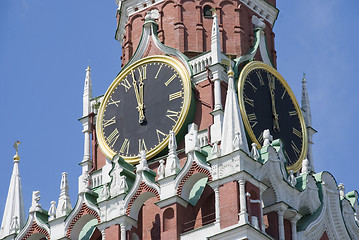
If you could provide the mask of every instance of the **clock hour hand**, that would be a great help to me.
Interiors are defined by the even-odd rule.
[[[143,123],[145,119],[144,111],[144,107],[142,99],[140,95],[137,87],[137,83],[133,72],[131,72],[133,80],[133,84],[136,98],[138,104],[137,109],[139,113],[139,123]],[[143,90],[141,86],[141,91],[143,95],[142,89]]]
[[[279,124],[279,118],[277,112],[276,114],[275,99],[275,79],[273,77],[269,77],[269,87],[271,98],[272,105],[273,123],[273,129],[275,132],[279,132],[280,131]]]

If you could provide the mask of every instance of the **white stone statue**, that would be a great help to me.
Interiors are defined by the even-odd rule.
[[[197,139],[198,133],[198,126],[194,123],[188,125],[188,134],[186,134],[185,139],[185,152],[186,154],[190,152],[196,151],[200,151],[200,148],[198,142],[198,137]]]
[[[240,132],[236,132],[233,140],[233,147],[234,151],[239,150],[241,145],[242,145],[241,135]]]
[[[301,175],[302,174],[304,174],[309,172],[309,161],[308,159],[304,159],[302,163]]]
[[[175,134],[175,132],[171,131],[170,130],[169,137],[169,143],[168,147],[169,149],[169,153],[166,161],[165,174],[166,177],[176,174],[180,171],[180,165],[179,158],[178,158],[176,150],[177,150],[177,144]]]
[[[256,143],[252,143],[251,155],[253,158],[253,159],[257,160],[261,157],[260,156],[259,152],[257,148],[257,144]]]
[[[157,9],[153,9],[153,10],[147,12],[146,17],[145,15],[145,20],[156,20],[158,19],[160,15],[159,16],[159,11]]]
[[[290,183],[292,187],[296,187],[295,186],[297,183],[296,177],[294,175],[294,171],[292,170],[290,170],[289,174],[290,172],[290,174],[288,178],[288,182]]]
[[[136,167],[137,172],[138,172],[150,169],[148,167],[146,156],[146,152],[145,150],[141,150],[139,156],[141,159],[139,163]]]
[[[165,174],[164,168],[165,168],[164,164],[164,160],[162,159],[158,162],[160,163],[158,168],[157,171],[158,177],[159,175],[158,180],[165,178],[164,177],[164,172]]]
[[[42,211],[41,206],[41,204],[39,204],[40,198],[41,200],[40,191],[33,191],[32,196],[32,204],[30,208],[30,212],[39,211],[41,212]]]
[[[270,144],[273,140],[273,136],[271,134],[270,136],[270,131],[271,130],[267,129],[263,131],[263,140],[264,138],[263,146],[269,146]]]
[[[214,142],[213,147],[212,145],[211,153],[214,158],[218,158],[220,156],[219,145],[218,147],[218,142],[216,142],[218,141]]]
[[[108,189],[108,184],[106,184],[108,183],[104,184],[102,189],[100,193],[100,201],[106,200],[109,196],[110,195]]]
[[[49,204],[51,204],[48,212],[49,218],[48,220],[50,221],[55,219],[56,217],[56,203],[55,201],[51,201],[51,203]]]
[[[120,179],[119,192],[121,194],[125,193],[128,189],[127,181],[126,180],[126,176],[120,176],[119,181]]]

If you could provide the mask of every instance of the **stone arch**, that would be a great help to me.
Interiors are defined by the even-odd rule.
[[[100,222],[100,218],[98,214],[93,210],[89,208],[86,204],[83,203],[81,207],[79,212],[76,215],[71,221],[67,229],[66,236],[70,239],[78,239],[79,236],[81,231],[86,224],[90,221],[94,219],[96,219],[99,224]]]
[[[45,239],[50,240],[50,235],[48,231],[40,227],[36,222],[37,221],[33,221],[33,222],[30,228],[27,232],[25,236],[21,239],[24,240],[40,240]]]
[[[184,181],[181,187],[179,186],[178,190],[180,190],[178,193],[184,200],[189,201],[191,191],[196,183],[202,179],[207,178],[208,180],[208,175],[202,172],[198,172],[191,175]]]
[[[264,179],[266,180],[262,180],[262,182],[269,186],[263,193],[262,196],[263,207],[269,206],[277,202],[278,199],[277,198],[276,190],[271,183],[269,179]]]
[[[143,182],[139,185],[139,187],[137,191],[132,197],[128,204],[127,210],[126,211],[127,215],[131,217],[137,221],[139,212],[144,203],[149,199],[156,196],[157,200],[160,200],[159,193],[154,189],[150,187]]]
[[[177,195],[181,196],[184,199],[188,201],[189,194],[195,183],[202,179],[206,177],[208,178],[208,182],[212,180],[212,176],[208,170],[201,167],[195,162],[193,162],[191,166],[186,173],[180,180],[176,185],[177,186]]]

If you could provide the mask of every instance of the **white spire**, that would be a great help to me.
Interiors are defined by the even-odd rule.
[[[16,155],[14,156],[14,160],[13,171],[11,177],[7,198],[4,213],[0,231],[0,239],[13,233],[14,233],[14,219],[16,219],[17,229],[15,229],[15,232],[24,226],[25,222],[25,217],[23,201],[21,182],[19,171],[19,163],[20,157],[18,156],[18,152],[17,148],[20,142],[17,141],[14,145],[16,151]]]
[[[63,172],[60,186],[61,193],[58,201],[58,205],[56,211],[56,217],[58,218],[67,215],[72,209],[72,208],[68,192],[69,188],[67,177],[67,173],[65,172]]]
[[[228,87],[225,106],[223,124],[223,131],[222,136],[221,151],[222,155],[228,154],[234,151],[235,149],[233,142],[236,136],[237,146],[244,151],[249,154],[249,150],[246,137],[239,106],[237,95],[234,88],[234,74],[231,69],[228,73]]]
[[[212,61],[212,64],[219,63],[220,63],[221,59],[219,59],[221,56],[220,34],[219,32],[218,19],[217,15],[214,9],[213,10],[213,21],[212,25],[211,42]]]
[[[301,106],[303,114],[303,115],[307,129],[308,141],[308,150],[307,155],[309,171],[314,171],[314,165],[312,148],[313,140],[313,136],[316,132],[316,131],[312,126],[311,111],[309,99],[307,89],[306,83],[305,74],[303,74],[302,83],[302,91]]]
[[[86,70],[86,74],[84,87],[83,100],[83,117],[87,117],[91,110],[90,107],[90,101],[92,98],[92,89],[91,74],[91,70],[89,66],[88,66]]]
[[[301,106],[303,113],[303,114],[305,121],[307,127],[311,127],[312,123],[311,116],[311,111],[309,99],[307,89],[306,83],[305,74],[303,74],[302,83],[302,93],[301,102]]]
[[[91,111],[91,110],[92,88],[91,78],[90,71],[91,73],[90,67],[87,67],[84,87],[83,100],[83,116],[81,120],[82,124],[83,124],[84,142],[84,154],[82,162],[80,164],[82,167],[82,175],[85,175],[91,170],[92,166],[91,155],[90,150],[91,152],[90,142],[91,144],[91,138],[90,134],[92,130],[92,128],[89,115]],[[79,179],[80,183],[83,180]],[[83,178],[83,176],[82,177],[79,178]]]

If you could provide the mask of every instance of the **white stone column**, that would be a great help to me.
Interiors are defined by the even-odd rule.
[[[105,240],[106,239],[105,234],[106,236],[105,232],[106,232],[104,228],[102,231],[101,229],[102,240]]]
[[[284,217],[283,219],[284,212],[283,210],[279,210],[278,212],[277,210],[278,220],[278,228],[279,236],[279,240],[285,240],[284,223]]]
[[[291,224],[292,240],[297,240],[297,233],[296,226],[297,220],[298,219],[294,218],[290,220]]]
[[[121,223],[120,226],[121,236],[121,240],[126,240],[126,227],[125,223]]]
[[[214,103],[215,103],[214,107],[214,111],[218,110],[222,110],[223,109],[221,101],[221,91],[220,80],[221,79],[217,78],[213,80],[214,82]]]
[[[219,192],[219,187],[215,186],[217,187],[214,187],[215,199],[215,213],[216,223],[219,223],[220,219],[220,201],[219,203],[220,199]]]
[[[248,216],[246,204],[245,184],[245,181],[246,180],[242,179],[238,181],[239,185],[240,210],[239,217],[239,222],[240,224],[244,224],[248,223]]]
[[[263,213],[263,206],[262,197],[262,193],[261,195],[260,202],[260,206],[261,222],[261,230],[264,234],[265,232],[265,227]]]

